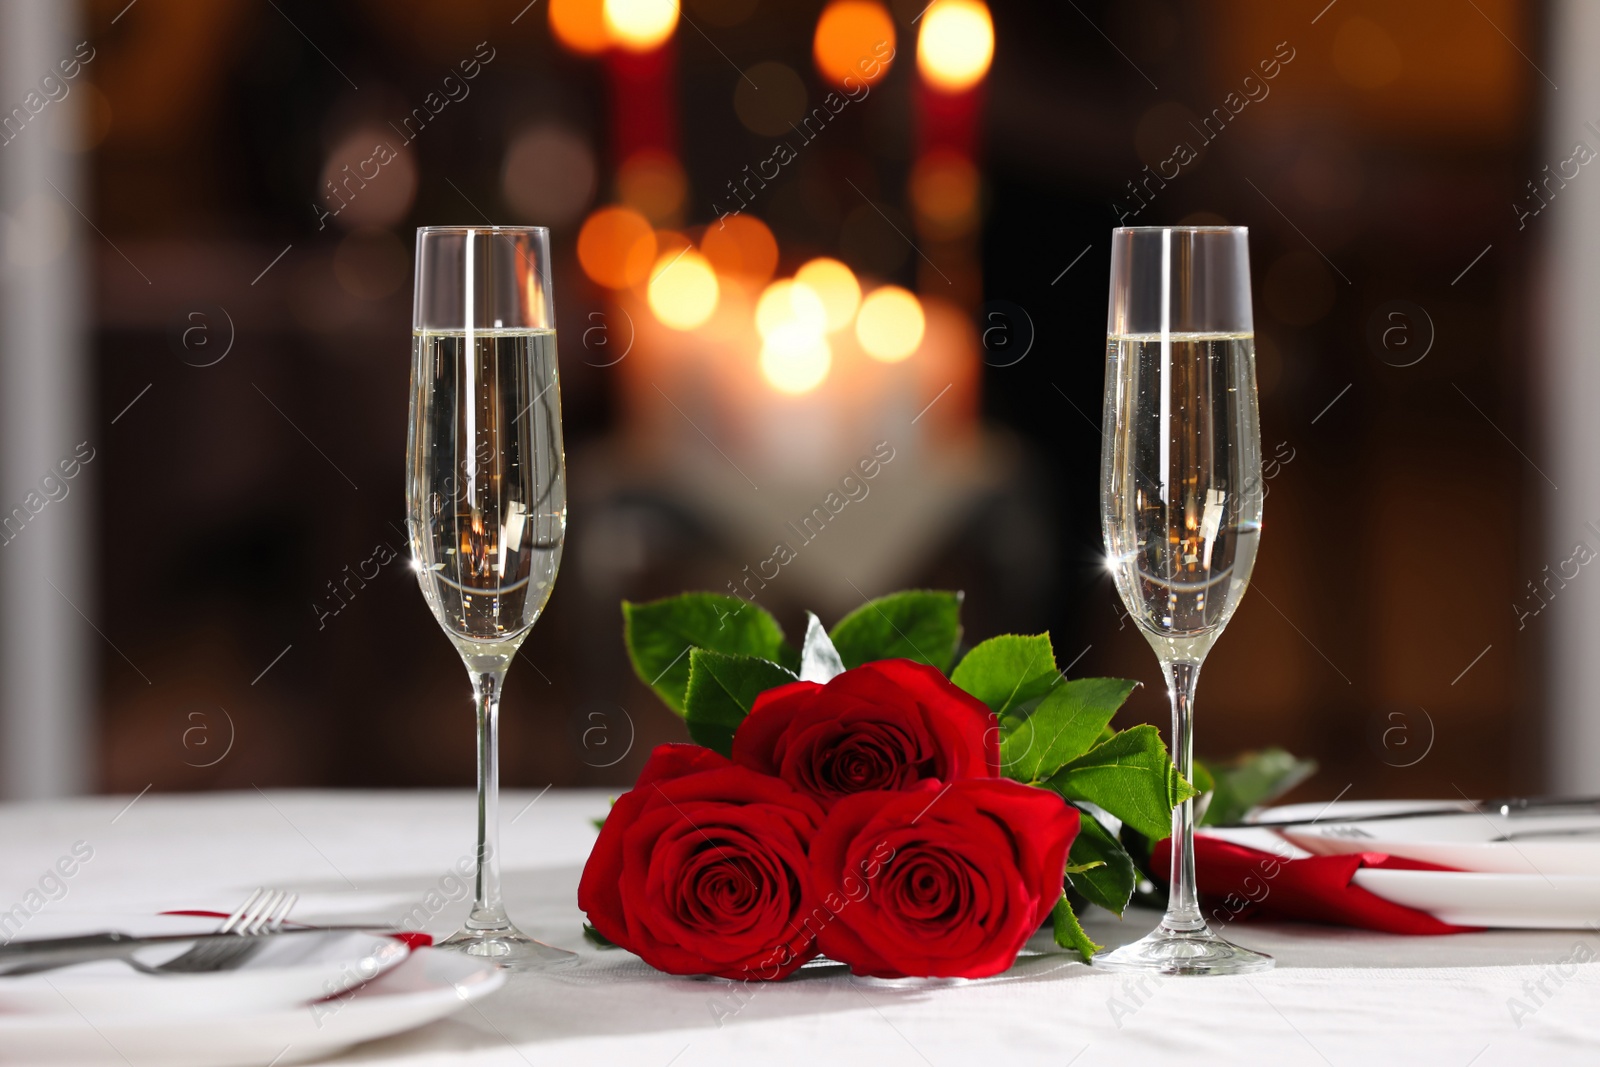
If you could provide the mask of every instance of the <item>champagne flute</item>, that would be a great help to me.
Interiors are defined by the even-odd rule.
[[[501,898],[498,844],[498,715],[507,668],[549,599],[560,563],[566,522],[566,492],[547,230],[539,227],[424,227],[417,231],[410,411],[407,453],[408,528],[414,566],[427,604],[463,659],[471,678],[477,713],[478,804],[475,899],[463,929],[441,944],[514,966],[570,959],[574,954],[544,945],[522,933],[510,921]]]
[[[1203,660],[1242,600],[1255,561],[1263,508],[1247,234],[1244,227],[1132,227],[1113,230],[1102,461],[1102,519],[1110,570],[1123,603],[1158,656],[1168,683],[1173,718],[1172,751],[1179,774],[1192,781],[1192,715],[1194,690]],[[1193,800],[1173,811],[1169,905],[1160,926],[1141,940],[1095,957],[1095,967],[1179,975],[1252,973],[1272,968],[1273,958],[1232,944],[1210,931],[1197,904],[1193,852]]]

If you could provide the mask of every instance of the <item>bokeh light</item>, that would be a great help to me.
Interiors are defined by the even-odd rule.
[[[795,281],[799,286],[810,289],[820,300],[825,310],[827,332],[833,332],[849,327],[861,302],[861,287],[850,267],[835,259],[818,258],[803,265],[795,275]]]
[[[657,259],[666,258],[675,258],[684,251],[695,247],[693,241],[685,234],[676,230],[658,229],[655,233]]]
[[[85,79],[75,82],[70,109],[76,112],[68,121],[52,123],[47,128],[52,146],[58,151],[70,153],[86,152],[98,146],[110,132],[114,118],[114,111],[107,96],[90,81]]]
[[[826,339],[808,331],[800,324],[791,322],[776,330],[764,341],[760,356],[760,366],[764,377],[774,389],[788,395],[801,395],[814,389],[826,379],[832,364],[831,349]]]
[[[757,303],[755,316],[757,329],[763,338],[770,339],[782,329],[792,327],[811,336],[821,338],[827,327],[827,310],[820,296],[808,286],[789,280],[780,280],[772,283],[765,289]]]
[[[792,126],[805,116],[808,100],[804,82],[792,68],[780,62],[765,61],[754,64],[744,71],[734,86],[734,109],[741,123],[752,132],[768,137],[789,136],[793,131]]]
[[[717,278],[708,261],[696,251],[688,250],[662,255],[653,269],[647,295],[649,306],[659,321],[675,330],[691,330],[705,323],[716,310],[719,294]]]
[[[398,224],[410,211],[417,187],[417,172],[412,153],[407,148],[391,149],[395,131],[383,126],[362,126],[341,137],[327,159],[320,177],[319,197],[335,222],[346,229],[385,228]]]
[[[724,217],[720,222],[708,226],[702,238],[700,248],[719,275],[733,278],[751,287],[763,285],[772,277],[778,263],[778,245],[770,229],[761,220],[750,215]]]
[[[511,142],[502,169],[501,182],[504,199],[520,217],[529,222],[551,226],[562,226],[577,219],[593,197],[597,183],[597,167],[595,158],[587,143],[576,133],[558,126],[537,126],[517,134]]]
[[[979,174],[972,161],[962,154],[948,150],[934,150],[916,161],[910,176],[911,198],[920,216],[944,230],[966,230],[976,221],[979,186]]]
[[[898,362],[910,356],[921,343],[925,329],[925,317],[919,301],[913,294],[898,286],[884,286],[874,291],[863,300],[856,319],[856,337],[863,350],[872,358],[885,362]]]
[[[896,37],[893,21],[888,11],[874,0],[835,0],[823,10],[817,24],[813,46],[813,55],[819,71],[834,84],[849,87],[874,83],[887,74],[890,63],[881,61],[879,54],[893,56]]]
[[[680,162],[668,153],[657,150],[642,150],[628,157],[617,170],[616,183],[620,199],[658,225],[675,221],[683,206],[687,193],[687,178]]]
[[[919,71],[931,84],[947,92],[960,92],[969,89],[980,81],[988,71],[993,56],[994,44],[993,24],[987,6],[979,0],[936,0],[923,16],[919,34],[917,57]]]
[[[605,0],[549,0],[549,22],[553,33],[559,42],[569,49],[580,54],[597,55],[611,45],[605,18]]]
[[[604,0],[604,21],[606,29],[613,43],[630,51],[641,52],[651,51],[663,45],[671,36],[676,26],[678,15],[677,0]]]
[[[577,248],[580,264],[592,280],[611,289],[625,289],[643,282],[648,277],[657,252],[656,236],[648,220],[637,212],[624,207],[605,207],[588,216],[579,234]]]

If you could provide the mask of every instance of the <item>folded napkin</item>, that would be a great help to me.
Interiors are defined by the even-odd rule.
[[[1206,919],[1216,922],[1252,917],[1313,921],[1398,934],[1431,935],[1476,931],[1482,928],[1450,925],[1423,911],[1390,902],[1352,883],[1356,871],[1362,868],[1445,871],[1454,869],[1377,852],[1311,857],[1285,847],[1280,855],[1207,834],[1195,835],[1196,879]],[[1170,839],[1158,842],[1152,851],[1152,870],[1165,871],[1169,867]]]

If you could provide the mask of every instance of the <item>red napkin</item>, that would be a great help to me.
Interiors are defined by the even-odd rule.
[[[1206,835],[1195,835],[1196,880],[1206,918],[1213,921],[1253,917],[1312,921],[1399,934],[1430,935],[1477,931],[1482,928],[1450,925],[1423,911],[1390,902],[1351,883],[1356,871],[1364,867],[1394,870],[1455,870],[1451,868],[1374,852],[1289,859]],[[1152,853],[1152,870],[1163,871],[1169,867],[1170,839],[1156,843]]]
[[[425,933],[412,931],[397,931],[386,934],[391,938],[405,944],[412,950],[420,948],[431,947],[434,943],[432,936]],[[229,914],[206,910],[167,910],[159,914],[166,915],[218,918],[227,919]]]

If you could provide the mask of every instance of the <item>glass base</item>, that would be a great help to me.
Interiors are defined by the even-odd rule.
[[[1172,928],[1164,923],[1139,941],[1096,955],[1091,964],[1096,968],[1114,972],[1134,972],[1180,976],[1251,974],[1271,970],[1276,963],[1272,957],[1230,943],[1204,927],[1191,931]]]
[[[480,957],[514,970],[530,970],[568,963],[578,958],[574,952],[545,944],[525,934],[508,922],[502,926],[483,928],[466,927],[436,945],[475,957]]]

